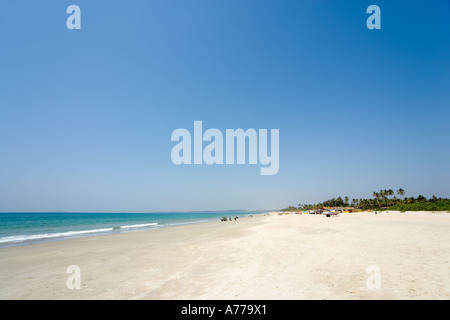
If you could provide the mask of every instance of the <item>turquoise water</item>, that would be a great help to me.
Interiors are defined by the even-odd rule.
[[[231,213],[210,212],[194,213],[190,212],[188,213],[0,213],[0,247],[14,246],[35,243],[61,240],[78,237],[119,233],[175,226],[179,225],[212,221],[220,221],[221,216],[237,216],[242,217],[249,214],[249,212],[235,212]]]

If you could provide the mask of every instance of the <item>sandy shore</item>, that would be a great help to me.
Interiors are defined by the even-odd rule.
[[[0,299],[450,299],[450,213],[352,213],[329,218],[313,215],[260,215],[231,222],[215,222],[114,235],[84,238],[48,243],[0,249]],[[71,264],[80,267],[81,288],[69,290],[66,284],[69,275],[66,271]]]

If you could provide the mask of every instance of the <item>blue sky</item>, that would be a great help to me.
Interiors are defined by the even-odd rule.
[[[406,189],[406,196],[450,196],[449,108],[450,104],[450,5],[448,1],[311,1],[235,0],[113,1],[9,1],[1,2],[0,15],[0,211],[101,211],[124,212],[242,209],[268,209],[321,201],[334,197],[365,198],[380,189]],[[193,120],[202,120],[204,129],[280,129],[280,170],[275,176],[259,176],[260,165],[174,165],[170,159],[172,131],[180,127],[193,131]],[[381,7],[381,31],[366,28],[367,8],[371,3]],[[68,30],[66,8],[74,3],[81,8],[81,30]]]

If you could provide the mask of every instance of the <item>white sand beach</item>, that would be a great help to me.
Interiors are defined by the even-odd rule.
[[[258,215],[229,222],[214,222],[113,235],[90,237],[47,243],[0,249],[0,299],[275,299],[450,299],[450,213],[344,213],[335,218],[316,215]],[[71,264],[80,267],[80,289],[68,289],[66,282],[69,276],[66,271]],[[379,287],[368,286],[366,282],[373,283],[374,276],[378,277]],[[379,272],[368,273],[368,268]]]

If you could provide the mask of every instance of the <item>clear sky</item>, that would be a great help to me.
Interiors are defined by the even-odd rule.
[[[381,189],[406,189],[406,196],[433,196],[450,197],[450,4],[447,0],[413,1],[184,0],[108,1],[74,0],[4,1],[0,7],[0,211],[87,211],[128,212],[242,209],[273,209],[301,203],[314,203],[334,197],[364,198]],[[183,127],[193,132],[193,120],[202,120],[204,128],[231,129],[280,129],[280,167],[277,176],[259,175],[260,165],[174,165],[169,157],[174,143],[170,139],[173,130]],[[68,30],[66,8],[73,3],[81,8],[81,30]],[[381,7],[381,30],[368,30],[366,8],[372,4]]]

